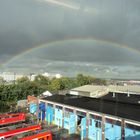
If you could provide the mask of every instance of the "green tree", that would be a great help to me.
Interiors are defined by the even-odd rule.
[[[106,80],[97,78],[90,76],[85,76],[82,74],[78,74],[76,79],[77,81],[77,85],[80,86],[86,85],[89,84],[104,85],[106,85]]]
[[[61,86],[60,90],[68,90],[77,86],[76,81],[74,78],[64,77],[60,78],[61,83],[60,81]]]
[[[40,85],[49,85],[50,83],[50,82],[49,78],[42,75],[37,75],[35,78],[34,82],[35,82]]]
[[[79,86],[88,85],[86,84],[91,84],[93,80],[93,78],[89,76],[85,76],[82,74],[78,74],[76,80],[77,78],[77,85]]]
[[[100,85],[107,85],[107,84],[106,80],[97,78],[95,80],[94,78],[93,84]]]
[[[4,82],[5,82],[3,77],[0,76],[0,84],[4,84]]]
[[[19,78],[16,80],[16,83],[20,84],[21,83],[30,82],[29,78],[26,76]]]
[[[55,92],[60,90],[61,88],[61,81],[62,80],[58,79],[55,78],[51,80],[51,85],[50,83],[49,89],[50,91],[54,91]]]

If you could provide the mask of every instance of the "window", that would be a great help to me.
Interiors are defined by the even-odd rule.
[[[100,128],[101,128],[101,122],[97,121],[96,120],[95,127]]]

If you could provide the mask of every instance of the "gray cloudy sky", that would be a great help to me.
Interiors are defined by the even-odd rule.
[[[76,71],[74,73],[91,71],[88,73],[100,75],[105,72],[102,76],[106,75],[105,71],[107,72],[107,77],[118,77],[118,75],[132,78],[138,77],[140,69],[139,61],[140,61],[140,21],[140,0],[1,0],[0,3],[0,61],[1,71],[14,71],[29,72],[36,68],[36,71],[43,71],[62,72],[66,73],[69,71],[65,68],[66,62],[64,61],[69,61],[69,67]],[[48,46],[48,49],[33,51],[15,59],[11,62],[10,60],[17,55],[19,55],[31,48],[33,48],[38,45],[71,38],[96,38],[99,41],[88,42],[87,41],[83,42],[66,42],[58,45],[59,49],[58,50],[57,44]],[[125,45],[132,49],[122,48],[118,45]],[[31,60],[31,55],[33,60],[37,60],[29,64],[28,56]],[[103,40],[109,43],[102,43],[100,45],[99,40]],[[83,66],[81,71],[81,66],[78,68],[78,62]],[[117,44],[118,47],[108,42],[113,42]],[[94,72],[92,73],[93,66],[91,66],[91,62],[94,66]],[[87,67],[89,61],[91,68]],[[63,61],[64,68],[61,67]],[[84,65],[80,63],[87,63]],[[22,60],[22,66],[20,63]]]

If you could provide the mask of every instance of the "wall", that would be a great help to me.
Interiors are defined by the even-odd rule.
[[[105,138],[109,140],[112,140],[121,139],[121,126],[119,126],[115,124],[107,123],[106,121],[105,126]]]
[[[125,131],[125,140],[140,140],[140,129],[139,131],[133,128],[129,128],[131,127],[127,128],[126,126]]]
[[[78,95],[78,92],[76,91],[70,91],[70,94],[73,95]]]
[[[77,124],[76,126],[77,122],[77,115],[75,115],[75,114],[71,112],[65,111],[64,116],[64,128],[67,129],[68,129],[70,135],[71,134],[72,134],[76,132],[76,130]]]
[[[46,108],[45,110],[46,106],[45,103],[41,102],[39,105],[39,111],[38,116],[40,120],[45,120],[45,114]]]
[[[45,106],[42,102],[39,106],[39,112],[46,114],[46,121],[50,123],[55,122],[53,123],[59,126],[59,127],[63,127],[67,129],[68,129],[69,133],[71,134],[75,133],[77,129],[77,125],[78,112],[84,112],[82,109],[76,110],[76,108],[70,108],[71,111],[67,111],[65,105],[64,108],[60,107],[59,106],[52,103],[52,105],[47,104],[47,106]],[[84,118],[82,118],[81,125],[81,130],[80,135],[81,133],[81,138],[85,138],[88,136],[89,139],[94,140],[102,140],[102,117],[104,116],[100,116],[101,114],[96,113],[92,112],[94,115],[91,115],[87,110],[87,114],[85,112]],[[116,139],[120,140],[122,135],[121,132],[121,120],[119,121],[114,121],[112,117],[108,116],[111,119],[105,118],[105,125],[104,123],[105,129],[104,127],[105,133],[104,131],[105,139],[108,140],[116,140]],[[133,129],[137,126],[129,127],[126,126],[125,129],[125,140],[140,140],[140,126],[139,129]],[[44,115],[42,115],[43,120],[44,119]],[[98,114],[99,115],[96,115],[94,114]],[[55,108],[53,106],[54,104]],[[88,114],[90,115],[86,116]],[[64,117],[64,122],[63,120]],[[63,111],[64,109],[64,113]],[[76,112],[77,114],[75,114]]]
[[[90,138],[92,140],[101,140],[102,136],[101,133],[102,135],[101,130],[101,124],[100,126],[101,122],[101,121],[97,119],[90,118],[89,125],[88,138]]]
[[[37,104],[33,103],[31,103],[29,109],[31,114],[32,113],[33,114],[37,112],[37,107],[38,109]]]
[[[46,110],[46,120],[48,123],[52,123],[54,120],[54,110],[53,106],[49,105],[47,105]]]
[[[56,125],[60,127],[62,127],[62,121],[63,115],[62,108],[58,107],[56,107],[55,110],[55,118],[54,116],[55,119],[54,120]]]

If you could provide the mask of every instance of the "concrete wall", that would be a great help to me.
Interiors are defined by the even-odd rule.
[[[79,95],[77,91],[70,91],[70,94],[73,95]]]

